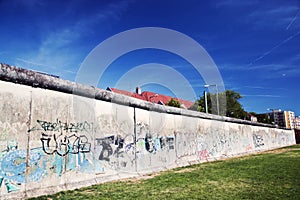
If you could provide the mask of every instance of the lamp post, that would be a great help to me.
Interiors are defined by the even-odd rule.
[[[208,113],[208,109],[207,98],[207,93],[204,89],[204,93],[203,91],[204,95],[205,105],[205,112]]]
[[[219,102],[218,93],[218,89],[217,84],[207,84],[203,86],[206,88],[207,88],[211,86],[215,86],[216,90],[216,94],[217,106],[217,114],[219,115],[220,114],[219,111]],[[207,106],[207,99],[204,100],[206,100],[205,104],[206,103]]]

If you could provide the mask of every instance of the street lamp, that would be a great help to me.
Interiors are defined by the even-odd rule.
[[[219,111],[219,102],[218,93],[218,89],[217,84],[207,84],[203,86],[206,88],[207,88],[211,86],[215,86],[216,90],[216,94],[217,106],[217,114],[219,115],[220,114]],[[207,106],[207,99],[204,100],[206,100],[205,104],[206,103]]]
[[[207,98],[207,93],[204,89],[204,93],[205,107],[205,112],[208,113],[208,109]]]

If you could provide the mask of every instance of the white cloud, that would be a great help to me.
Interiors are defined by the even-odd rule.
[[[220,69],[223,71],[230,71],[243,72],[259,70],[272,71],[274,71],[283,70],[287,68],[287,66],[282,64],[271,64],[249,65],[250,64],[246,65],[244,64],[239,65],[233,64],[227,64],[225,65],[220,65],[219,68]]]
[[[62,77],[66,76],[70,76],[70,74],[75,74],[82,60],[86,56],[84,51],[80,47],[81,41],[83,37],[88,37],[94,27],[108,20],[119,20],[122,14],[127,9],[128,5],[125,1],[121,2],[110,4],[94,13],[92,13],[88,16],[80,20],[76,23],[65,27],[48,32],[42,32],[43,39],[40,44],[38,49],[23,53],[16,59],[15,64],[20,67],[28,68],[58,75]]]
[[[276,95],[266,94],[253,94],[255,95],[249,94],[242,94],[243,97],[260,97],[275,98],[282,98],[283,96]]]
[[[299,12],[299,6],[296,4],[289,4],[275,5],[271,6],[263,4],[260,4],[260,6],[247,16],[246,20],[251,23],[255,24],[255,28],[261,28],[266,29],[264,28],[274,29],[278,30],[279,29],[287,30],[287,27],[291,26],[293,22],[293,26],[300,26],[295,23],[297,16],[297,12]]]
[[[258,90],[273,90],[275,89],[270,87],[256,86],[242,86],[242,88],[246,88]],[[285,88],[280,88],[276,87],[276,90],[288,90]]]
[[[248,23],[254,25],[254,26],[250,28],[260,29],[264,28],[263,29],[267,28],[272,29],[276,29],[280,28],[288,30],[292,26],[300,27],[300,23],[295,23],[298,21],[299,11],[300,10],[298,1],[290,2],[279,1],[277,2],[272,2],[272,4],[266,1],[261,1],[253,0],[249,1],[231,0],[216,1],[216,7],[226,7],[232,9],[245,9],[244,15],[238,16],[239,20],[243,23]]]
[[[291,62],[296,62],[300,61],[300,54],[297,55],[291,58]]]

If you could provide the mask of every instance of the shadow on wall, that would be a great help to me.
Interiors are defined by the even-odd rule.
[[[300,129],[294,129],[295,133],[296,144],[300,144]]]

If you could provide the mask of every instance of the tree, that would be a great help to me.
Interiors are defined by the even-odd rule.
[[[165,105],[169,106],[176,107],[180,108],[180,102],[177,100],[173,98],[171,98],[171,100],[167,102],[167,104]]]
[[[253,112],[251,114],[255,116],[256,118],[257,116],[257,121],[263,123],[268,124],[272,124],[273,120],[271,119],[270,115],[266,114],[268,113],[257,114]]]
[[[200,101],[196,101],[189,109],[190,110],[201,112],[205,112],[205,108],[200,105],[199,102]]]
[[[218,93],[219,108],[220,114],[221,115],[225,115],[225,116],[237,118],[242,119],[246,119],[247,117],[247,113],[243,108],[240,102],[239,101],[242,97],[239,93],[231,90],[227,90],[224,92]],[[208,112],[211,113],[217,113],[217,105],[216,107],[217,98],[216,94],[207,93],[207,98]],[[197,110],[201,112],[205,112],[205,100],[203,95],[199,100],[198,99],[192,107],[197,109]]]
[[[229,90],[227,90],[225,91],[226,95],[226,116],[231,117],[233,117],[241,119],[246,119],[247,115],[247,113],[243,108],[241,104],[238,100],[242,98],[242,96],[237,92]]]

